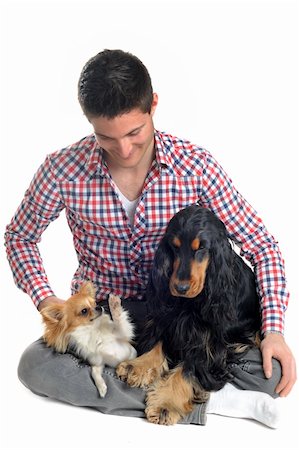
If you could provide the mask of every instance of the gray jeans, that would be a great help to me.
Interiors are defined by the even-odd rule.
[[[42,338],[29,346],[22,355],[18,369],[19,378],[24,385],[36,394],[48,397],[78,406],[85,406],[94,408],[103,413],[139,417],[144,417],[145,399],[145,392],[141,389],[130,387],[116,376],[114,368],[106,367],[103,374],[108,390],[105,399],[100,397],[91,376],[90,366],[69,353],[61,354],[46,346]],[[255,349],[249,351],[241,362],[232,369],[234,377],[232,384],[241,389],[265,392],[275,397],[274,390],[280,379],[281,375],[280,363],[273,359],[273,375],[271,379],[266,379],[263,373],[261,357],[259,350]],[[198,404],[194,409],[181,423],[191,423],[204,425],[206,421],[205,404]]]
[[[131,388],[117,377],[113,368],[105,367],[103,374],[108,390],[105,398],[101,398],[91,376],[91,370],[89,365],[70,353],[61,354],[46,346],[42,338],[40,338],[26,349],[21,357],[18,369],[18,375],[21,382],[34,393],[77,406],[91,407],[103,413],[117,415],[140,417],[145,417],[144,411],[145,405],[145,391],[138,388]],[[261,353],[257,348],[248,351],[240,363],[233,366],[232,371],[234,377],[231,383],[238,389],[253,390],[267,393],[276,398],[275,388],[281,377],[281,368],[279,362],[273,359],[273,374],[271,379],[266,379],[263,372]],[[206,421],[206,404],[200,404],[195,406],[191,413],[180,422],[205,425]]]

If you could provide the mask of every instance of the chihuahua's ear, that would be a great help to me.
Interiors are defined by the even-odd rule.
[[[63,317],[64,304],[60,304],[56,303],[58,304],[53,304],[45,307],[41,310],[41,314],[44,321],[44,322],[54,324],[58,324],[56,323],[60,322]]]
[[[47,346],[52,347],[57,351],[63,353],[67,351],[69,340],[69,336],[66,332],[67,326],[66,316],[64,310],[65,310],[64,306],[66,302],[64,303],[58,303],[54,304],[44,307],[41,311],[42,318],[45,326],[45,331],[43,336]]]
[[[89,296],[95,299],[96,294],[96,290],[93,284],[89,281],[85,281],[81,286],[78,293],[85,296]]]

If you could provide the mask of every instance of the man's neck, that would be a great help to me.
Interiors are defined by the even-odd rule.
[[[155,157],[155,149],[153,145],[153,150],[147,153],[140,163],[136,166],[132,167],[123,167],[113,164],[113,161],[108,160],[105,158],[111,176],[113,180],[125,197],[129,200],[134,200],[140,196],[142,191],[143,185],[152,165],[152,163]]]

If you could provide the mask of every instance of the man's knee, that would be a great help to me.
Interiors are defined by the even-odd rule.
[[[21,357],[19,362],[18,369],[18,376],[20,380],[26,387],[35,392],[38,393],[37,389],[38,385],[37,381],[41,379],[38,369],[41,369],[44,361],[43,352],[45,345],[42,339],[39,339],[26,348]]]
[[[46,346],[43,339],[39,339],[26,349],[21,357],[18,368],[18,375],[21,382],[32,391],[37,394],[70,402],[74,404],[82,400],[77,398],[80,394],[80,386],[86,384],[90,385],[95,389],[94,385],[91,381],[90,376],[90,366],[70,353],[62,354],[57,352],[53,349]]]
[[[42,339],[40,339],[29,346],[24,352],[20,360],[18,371],[19,378],[22,383],[34,393],[77,406],[86,406],[93,407],[104,413],[122,415],[127,415],[139,417],[144,417],[144,404],[145,392],[141,389],[131,388],[124,382],[115,375],[115,370],[111,368],[105,368],[103,373],[108,389],[109,401],[101,397],[95,385],[90,372],[90,365],[70,353],[61,354],[46,346]]]
[[[281,366],[278,360],[272,358],[272,376],[268,380],[265,376],[263,369],[263,362],[261,353],[259,349],[255,348],[248,351],[240,361],[238,364],[234,364],[232,371],[233,377],[232,384],[241,389],[258,391],[266,393],[273,397],[277,397],[275,390],[282,376]]]

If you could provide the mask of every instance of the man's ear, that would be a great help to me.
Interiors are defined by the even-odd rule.
[[[157,93],[153,93],[153,98],[151,108],[150,115],[153,117],[154,114],[157,106],[158,104],[158,97]]]

